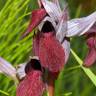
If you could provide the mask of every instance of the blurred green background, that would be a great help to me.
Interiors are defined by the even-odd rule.
[[[22,34],[26,29],[30,19],[30,13],[32,10],[37,8],[37,4],[36,0],[0,0],[0,56],[1,56],[10,62],[15,66],[21,63],[26,61],[32,53],[31,51],[32,47],[32,38],[33,34],[22,40],[20,40],[20,37]],[[72,54],[70,54],[70,58],[63,71],[60,75],[58,80],[56,82],[56,96],[96,96],[96,88],[87,76],[83,71],[76,60],[75,59]],[[96,11],[96,0],[65,0],[68,2],[69,6],[70,18],[72,18],[86,16],[94,11]],[[15,96],[15,92],[16,88],[13,81],[9,78],[1,74],[0,77],[0,96]],[[76,52],[79,57],[83,60],[86,54],[87,50],[86,41],[85,43],[85,38],[82,37],[78,38],[76,37],[71,40],[71,48]],[[90,68],[96,75],[95,66],[95,65],[94,65]],[[63,5],[64,0],[59,0]]]

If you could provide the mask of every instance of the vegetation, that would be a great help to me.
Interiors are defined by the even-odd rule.
[[[36,8],[37,8],[37,5],[36,0],[0,0],[0,56],[12,63],[15,66],[26,61],[32,53],[32,40],[33,34],[30,34],[29,36],[22,40],[20,40],[20,38],[22,34],[26,29],[29,22],[31,11]],[[96,65],[94,65],[90,68],[86,68],[82,66],[82,60],[84,60],[87,51],[87,47],[83,37],[77,38],[77,37],[71,39],[71,53],[68,62],[64,68],[64,69],[60,74],[58,79],[56,82],[56,88],[55,92],[56,96],[96,96],[96,75],[95,67]],[[74,0],[68,0],[69,6],[70,15],[71,17],[70,18],[85,16],[92,12],[96,9],[96,1],[94,0],[87,0],[89,1],[83,0]],[[0,96],[15,96],[16,87],[14,83],[11,79],[7,77],[2,74],[0,74]],[[60,0],[62,3],[63,5],[63,1],[65,0]],[[84,7],[87,6],[86,8]]]

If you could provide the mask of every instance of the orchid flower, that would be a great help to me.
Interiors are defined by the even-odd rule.
[[[48,87],[49,96],[54,96],[54,81],[58,75],[58,74],[62,69],[67,62],[69,57],[70,51],[70,39],[68,38],[75,36],[79,36],[83,35],[87,33],[89,29],[91,29],[94,24],[95,24],[96,20],[96,12],[95,12],[90,15],[86,17],[73,19],[68,21],[69,16],[68,13],[67,5],[65,4],[63,11],[62,11],[60,7],[59,2],[58,0],[53,0],[53,2],[46,0],[39,0],[39,7],[42,8],[43,12],[42,12],[38,10],[40,14],[37,14],[34,10],[34,15],[32,12],[33,18],[32,16],[31,21],[26,32],[24,33],[23,37],[24,37],[30,33],[35,27],[38,27],[38,32],[36,36],[34,36],[33,41],[33,49],[34,55],[38,56],[40,60],[41,64],[44,68],[49,70]],[[92,62],[96,60],[96,52],[95,53],[93,54],[92,52],[93,50],[91,51],[89,52],[89,56],[85,57],[87,58],[84,63],[87,65],[86,62],[89,63],[88,60],[90,58],[90,54],[94,56],[91,58]],[[96,51],[96,49],[96,48],[93,49]],[[96,42],[95,39],[94,41]],[[94,45],[96,44],[95,42]]]
[[[24,80],[21,81],[17,89],[17,95],[15,96],[42,96],[45,88],[45,85],[42,78],[43,74],[42,75],[42,70],[39,60],[33,59],[31,59],[31,61],[27,63],[26,68],[25,66],[25,71],[27,75],[26,76],[24,79]],[[37,91],[38,88],[38,93]]]
[[[44,7],[46,2],[42,0],[39,2],[40,10],[39,8],[37,13],[37,10],[33,11],[32,13],[32,17],[31,21],[27,30],[24,34],[23,37],[24,37],[30,33],[28,32],[31,32],[34,28],[38,26],[38,33],[34,36],[33,43],[33,51],[35,56],[38,56],[41,64],[41,66],[45,68],[45,70],[48,69],[48,75],[47,80],[48,90],[49,96],[54,96],[54,82],[57,77],[60,70],[62,70],[65,63],[66,62],[67,62],[68,55],[66,56],[66,60],[65,58],[65,54],[67,54],[63,51],[65,51],[63,48],[61,43],[63,43],[63,38],[62,38],[60,42],[57,38],[59,38],[59,34],[56,34],[56,30],[58,29],[58,33],[60,33],[60,32],[64,26],[66,31],[67,29],[67,11],[65,6],[64,10],[64,14],[60,13],[62,14],[61,19],[60,21],[58,17],[58,16],[54,16],[54,19],[50,16],[49,15],[45,8]],[[58,9],[56,10],[60,11],[59,7],[57,8],[57,5],[52,3],[48,1],[49,4],[53,4],[53,8],[55,7]],[[64,45],[66,42],[69,47],[70,46],[69,43],[67,43],[67,40],[64,40],[65,41]],[[60,24],[63,27],[59,27]],[[62,34],[62,35],[66,35],[64,34],[66,33]],[[40,11],[43,10],[43,12]],[[58,25],[56,24],[57,22],[58,24]],[[63,25],[61,24],[64,23]],[[67,46],[66,49],[67,51]],[[59,13],[57,14],[59,15]]]
[[[78,18],[70,20],[68,20],[69,16],[68,15],[68,11],[66,3],[64,6],[63,12],[60,7],[59,2],[58,0],[51,0],[53,1],[45,0],[38,0],[40,9],[38,9],[38,13],[40,14],[37,14],[37,10],[35,10],[32,12],[32,16],[31,21],[26,32],[24,33],[23,37],[27,36],[34,28],[38,27],[38,31],[39,30],[33,41],[33,52],[34,52],[36,56],[38,56],[43,67],[48,68],[50,71],[57,72],[61,70],[68,60],[70,51],[70,43],[68,38],[75,36],[79,36],[83,35],[87,33],[89,29],[91,29],[94,24],[95,24],[96,20],[96,12],[95,12],[90,15],[86,17]],[[96,54],[94,53],[95,56],[92,57],[96,58]],[[43,11],[42,13],[40,10],[41,8]],[[94,58],[93,62],[95,60]]]
[[[64,65],[67,61],[69,53],[69,49],[68,51],[69,45],[70,47],[69,41],[65,40],[62,40],[64,39],[60,37],[61,35],[59,34],[62,30],[64,26],[63,34],[64,32],[63,37],[65,36],[65,32],[67,31],[67,19],[68,15],[66,5],[63,11],[62,12],[60,8],[56,6],[59,5],[46,0],[40,0],[39,3],[40,10],[39,8],[38,10],[38,14],[36,9],[32,13],[32,17],[31,21],[27,30],[24,34],[23,37],[24,37],[30,33],[28,32],[31,32],[34,28],[38,26],[38,33],[34,36],[33,43],[33,49],[34,55],[38,56],[40,60],[42,66],[50,71],[50,72],[57,73],[61,70],[62,70]],[[58,14],[56,14],[56,17],[53,11],[58,12]],[[51,10],[50,6],[54,8],[54,11],[52,10]],[[44,11],[42,12],[41,13],[41,8]],[[68,46],[64,46],[64,48],[63,49],[63,45],[66,45]],[[48,3],[48,8],[47,6]],[[51,11],[53,12],[48,12]],[[42,19],[41,17],[42,15]]]
[[[17,96],[42,96],[45,89],[45,85],[42,78],[43,72],[42,68],[41,67],[40,63],[38,59],[33,57],[28,63],[20,64],[18,68],[17,69],[12,66],[12,64],[11,64],[2,58],[0,56],[0,71],[6,75],[11,77],[15,82],[16,84],[18,79],[19,83],[17,88],[16,95]],[[37,91],[38,88],[38,93]]]

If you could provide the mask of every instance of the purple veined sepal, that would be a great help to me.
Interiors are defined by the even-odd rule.
[[[68,23],[67,23],[69,19],[69,16],[68,5],[65,1],[64,4],[62,14],[60,18],[59,17],[59,21],[56,27],[56,37],[62,45],[63,49],[64,49],[65,57],[65,64],[66,64],[69,58],[70,50],[70,38],[68,37],[67,39],[66,35],[68,31]],[[54,1],[56,1],[54,0],[52,0]],[[57,1],[59,0],[56,0]]]
[[[59,18],[62,14],[60,10],[60,8],[59,10],[57,4],[54,3],[50,1],[46,0],[41,0],[44,8],[45,8],[46,11],[49,16],[50,17],[55,21],[57,21],[58,23],[59,19]]]
[[[44,8],[45,8],[46,11],[50,18],[51,17],[54,21],[58,22],[62,16],[62,11],[60,6],[60,2],[57,0],[49,0],[51,1],[47,0],[41,0],[42,3]],[[63,6],[64,4],[63,9],[65,9],[67,4],[64,0],[64,2]]]
[[[61,14],[62,9],[61,11],[59,0],[50,0],[52,1],[57,5],[58,9],[58,10]]]
[[[66,64],[69,58],[70,52],[70,38],[65,38],[62,44],[63,49],[64,47],[65,57],[65,64]]]
[[[67,24],[68,22],[68,30],[66,36],[67,37],[80,36],[86,34],[92,27],[96,22],[96,12],[93,12],[93,13],[86,17],[73,19],[68,21]]]
[[[18,80],[16,76],[16,71],[15,67],[12,67],[14,66],[7,61],[1,57],[0,58],[0,72],[5,75],[9,77],[11,77],[11,79],[13,79],[17,84]]]
[[[68,6],[67,3],[64,7],[63,12],[62,10],[62,14],[56,27],[56,37],[59,41],[60,42],[62,43],[64,39],[66,36],[68,30],[68,26],[67,22],[69,18]]]

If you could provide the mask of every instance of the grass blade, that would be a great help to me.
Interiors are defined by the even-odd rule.
[[[96,87],[96,75],[88,68],[86,68],[82,66],[83,62],[73,50],[71,48],[71,52],[74,57],[76,60],[81,66],[81,67],[85,73],[89,78]]]

